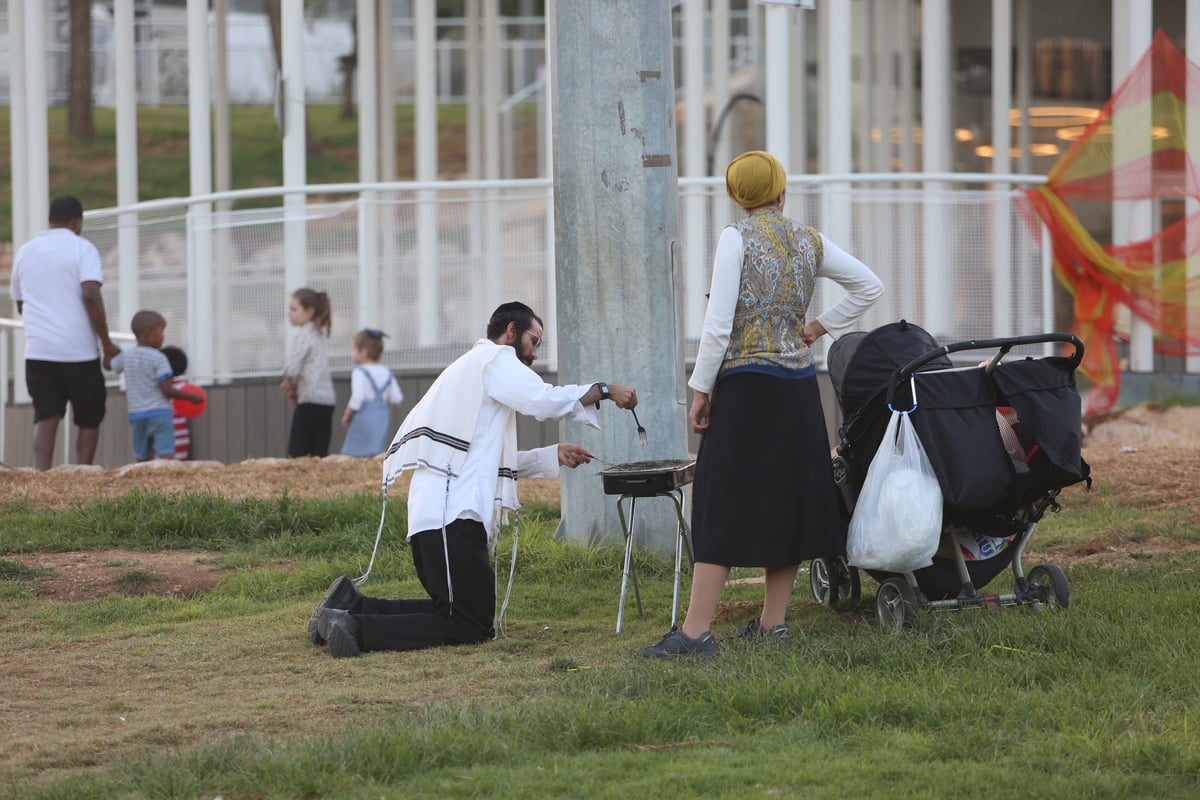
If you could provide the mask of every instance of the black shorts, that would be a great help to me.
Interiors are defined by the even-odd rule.
[[[26,382],[34,407],[34,421],[65,417],[66,403],[70,402],[75,424],[83,428],[97,428],[105,417],[107,390],[99,359],[83,362],[57,362],[38,360],[26,360]]]

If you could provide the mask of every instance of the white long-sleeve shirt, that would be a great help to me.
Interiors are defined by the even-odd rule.
[[[728,348],[738,299],[743,259],[743,237],[735,227],[729,226],[724,229],[718,242],[707,308],[702,328],[698,353],[689,386],[701,392],[711,392]],[[821,235],[823,259],[816,276],[832,279],[846,290],[846,294],[839,302],[816,318],[834,339],[849,331],[855,322],[883,293],[883,284],[868,267]]]
[[[578,400],[591,389],[591,384],[556,386],[546,383],[534,372],[518,360],[514,349],[506,346],[489,364],[483,375],[483,398],[465,461],[457,477],[450,480],[447,494],[447,475],[420,466],[413,471],[408,498],[408,535],[429,530],[440,530],[443,525],[457,519],[471,519],[481,522],[490,534],[495,520],[498,468],[500,464],[509,417],[513,411],[541,420],[569,418],[599,428],[594,407],[582,405]],[[553,478],[559,475],[557,444],[535,450],[518,452],[517,470],[521,478]]]

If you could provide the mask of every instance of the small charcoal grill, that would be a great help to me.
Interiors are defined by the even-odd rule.
[[[625,551],[616,632],[620,633],[622,629],[628,583],[632,576],[639,616],[643,614],[640,589],[632,556],[634,541],[635,510],[638,498],[665,497],[672,501],[677,515],[677,531],[675,553],[675,568],[671,620],[672,630],[676,625],[680,591],[682,562],[685,555],[689,564],[693,562],[689,525],[686,516],[683,487],[693,481],[696,464],[694,459],[639,461],[613,465],[599,473],[602,477],[605,495],[618,495],[617,504],[625,546]],[[627,517],[622,503],[628,499],[629,512]]]
[[[692,482],[695,472],[696,461],[692,460],[652,460],[631,462],[611,466],[598,474],[602,475],[604,494],[634,497],[648,497],[669,493]]]

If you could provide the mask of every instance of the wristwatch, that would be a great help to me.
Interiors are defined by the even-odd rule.
[[[611,391],[608,385],[604,382],[600,382],[595,385],[598,387],[600,394],[600,401],[596,402],[596,408],[599,408],[601,401],[611,399]]]

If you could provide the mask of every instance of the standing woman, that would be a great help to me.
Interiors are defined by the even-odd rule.
[[[844,529],[833,480],[828,438],[810,346],[822,335],[841,336],[883,294],[883,284],[865,265],[833,244],[819,232],[783,215],[786,196],[786,170],[778,159],[764,151],[750,151],[731,161],[726,173],[727,192],[747,213],[747,218],[724,229],[717,246],[710,293],[696,363],[689,385],[694,391],[689,420],[693,431],[702,435],[693,487],[692,530],[695,560],[689,606],[682,628],[669,631],[659,643],[638,649],[642,657],[707,656],[717,653],[710,625],[731,567],[764,567],[767,581],[761,614],[738,630],[738,637],[790,639],[784,617],[800,562],[844,553]],[[817,277],[832,278],[848,293],[832,308],[808,322],[808,311]]]
[[[328,294],[305,287],[293,292],[289,299],[288,322],[299,329],[291,340],[280,386],[295,406],[286,454],[290,457],[313,456],[325,457],[329,451],[335,402],[335,394],[329,364],[327,345],[331,330],[331,309]]]

